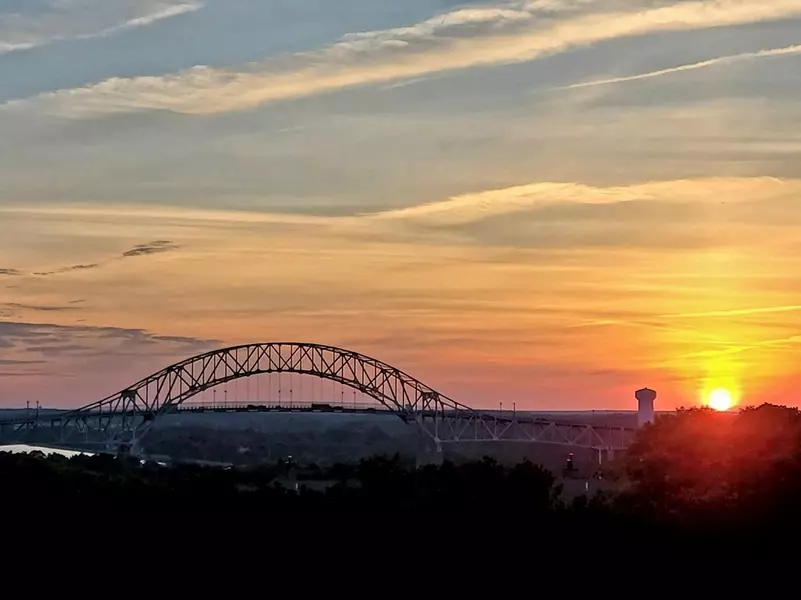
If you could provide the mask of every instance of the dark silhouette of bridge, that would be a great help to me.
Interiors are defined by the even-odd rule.
[[[159,418],[178,412],[270,412],[279,411],[384,413],[394,415],[413,426],[441,452],[443,444],[498,442],[523,442],[553,444],[594,449],[600,452],[626,449],[635,434],[634,428],[562,422],[519,414],[497,414],[476,410],[447,397],[393,366],[359,353],[330,346],[307,343],[275,342],[225,348],[190,358],[166,368],[108,397],[75,410],[54,414],[30,416],[0,422],[0,443],[46,444],[69,449],[92,449],[96,451],[136,452],[140,442]],[[289,373],[316,377],[350,387],[377,401],[375,407],[337,406],[330,403],[283,406],[274,404],[200,405],[187,402],[199,394],[223,384],[252,376],[275,373]]]

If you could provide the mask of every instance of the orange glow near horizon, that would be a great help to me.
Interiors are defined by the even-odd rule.
[[[104,396],[197,351],[194,345],[173,344],[174,338],[208,340],[214,347],[280,340],[310,341],[345,347],[388,362],[455,399],[482,409],[515,403],[518,409],[631,410],[633,391],[644,386],[657,390],[664,410],[691,405],[730,409],[747,394],[749,405],[770,401],[792,404],[798,383],[793,357],[801,337],[796,335],[794,317],[801,311],[791,235],[760,236],[740,222],[703,244],[724,249],[654,247],[648,240],[613,245],[605,254],[580,237],[572,245],[545,237],[538,248],[515,247],[455,236],[431,239],[417,223],[440,227],[449,220],[469,219],[473,229],[481,226],[483,198],[463,198],[442,201],[440,208],[370,217],[329,217],[299,226],[294,217],[275,215],[255,217],[198,214],[126,213],[126,219],[102,206],[94,213],[6,212],[0,218],[11,234],[0,240],[0,263],[18,271],[5,292],[8,346],[0,354],[0,401],[10,405],[29,398],[50,404],[53,397],[71,406]],[[733,182],[705,181],[648,184],[625,189],[587,188],[576,198],[560,198],[555,208],[580,212],[564,227],[585,227],[587,237],[595,225],[579,215],[597,205],[596,195],[607,193],[661,200],[666,205],[702,193],[716,198],[734,187],[753,204],[771,191],[783,202],[787,186],[795,198],[801,191],[801,180],[781,184],[741,179]],[[174,240],[174,250],[121,259],[125,252],[150,239]],[[493,215],[522,202],[516,189],[493,193]],[[32,244],[21,258],[12,242],[33,239],[46,230],[48,243]],[[96,265],[47,277],[34,275],[70,265]],[[535,211],[515,213],[513,225],[542,217]],[[660,230],[680,239],[683,225],[661,223]],[[714,390],[727,390],[728,397],[711,399]],[[487,224],[483,236],[495,231]]]

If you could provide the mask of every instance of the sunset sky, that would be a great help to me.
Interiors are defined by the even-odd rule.
[[[175,0],[1,0],[0,5],[0,405],[75,406],[97,400],[173,362],[216,347],[258,341],[309,341],[341,346],[383,359],[459,401],[482,408],[515,401],[520,409],[634,409],[633,391],[646,385],[659,391],[657,409],[696,404],[713,388],[726,387],[746,405],[768,401],[798,404],[801,322],[801,0]]]

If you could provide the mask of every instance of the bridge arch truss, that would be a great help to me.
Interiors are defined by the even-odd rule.
[[[79,446],[97,444],[108,447],[135,446],[161,416],[168,414],[198,394],[222,384],[257,375],[290,373],[317,377],[347,386],[373,398],[389,411],[417,427],[441,449],[441,444],[496,441],[549,443],[605,450],[619,450],[629,445],[634,430],[617,427],[606,427],[558,422],[515,415],[502,415],[480,412],[447,397],[393,366],[363,354],[331,346],[310,343],[272,342],[231,347],[202,354],[172,365],[108,397],[75,410],[51,416],[0,423],[0,438],[17,442],[41,440],[56,444]]]

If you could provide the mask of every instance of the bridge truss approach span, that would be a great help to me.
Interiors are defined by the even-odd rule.
[[[184,403],[207,390],[239,379],[263,374],[286,373],[313,376],[352,388],[376,400],[383,411],[388,411],[415,426],[441,450],[443,444],[493,442],[527,442],[555,444],[612,451],[627,448],[635,431],[629,428],[560,422],[523,415],[501,415],[478,411],[445,396],[396,368],[360,353],[318,344],[278,342],[246,345],[218,350],[187,359],[164,369],[109,397],[75,410],[51,415],[0,422],[0,442],[5,443],[47,443],[76,448],[134,449],[159,417],[179,411]]]

